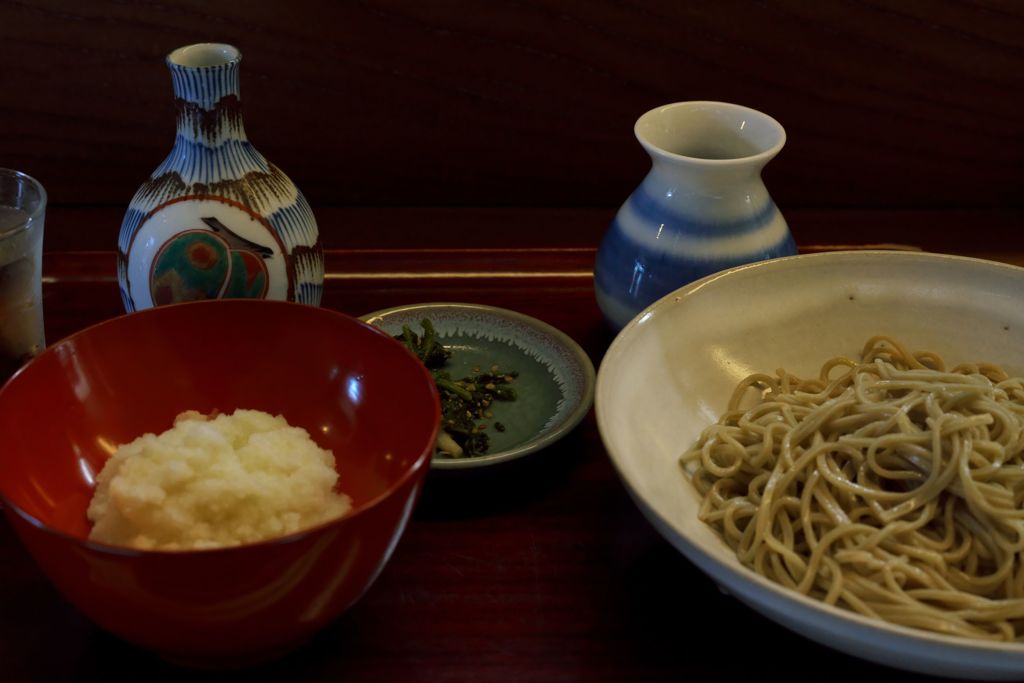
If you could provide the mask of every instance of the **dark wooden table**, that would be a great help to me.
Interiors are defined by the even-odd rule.
[[[860,661],[798,637],[723,594],[652,529],[632,504],[608,460],[591,414],[572,434],[548,450],[494,471],[428,477],[422,502],[389,564],[363,600],[299,651],[255,670],[215,674],[182,670],[99,630],[62,599],[35,567],[5,523],[0,523],[0,679],[7,681],[92,680],[196,681],[229,678],[251,681],[732,681],[777,676],[788,681],[819,681],[826,670],[830,681],[915,680],[913,676]],[[356,315],[402,303],[444,300],[475,301],[514,309],[550,322],[580,342],[597,366],[612,336],[603,323],[593,297],[590,269],[595,255],[586,226],[605,217],[605,211],[467,212],[350,210],[329,214],[336,220],[363,221],[379,227],[416,219],[437,241],[390,248],[381,232],[329,250],[325,306]],[[846,242],[887,241],[988,256],[1024,264],[1024,239],[1008,243],[999,231],[1016,234],[1020,218],[939,217],[926,213],[864,219],[848,214],[822,216],[811,211],[794,217],[827,238],[853,234]],[[88,250],[96,235],[73,248],[46,254],[45,304],[50,342],[121,311],[112,250]],[[69,245],[74,227],[115,234],[104,211],[54,211],[52,225]],[[484,236],[470,248],[461,233],[485,221],[515,232],[518,241],[541,246],[518,247]],[[994,238],[959,242],[932,226],[976,223],[985,218]],[[543,238],[555,225],[565,228],[560,238]]]

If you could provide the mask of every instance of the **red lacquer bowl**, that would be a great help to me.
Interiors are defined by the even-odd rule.
[[[404,531],[428,468],[439,421],[439,399],[427,370],[401,345],[373,327],[336,312],[299,304],[258,300],[221,300],[158,307],[104,322],[58,342],[26,366],[0,390],[0,492],[6,516],[37,563],[63,594],[95,623],[121,637],[179,661],[214,666],[243,664],[290,650],[352,605],[371,586]],[[341,490],[353,497],[353,510],[343,518],[291,536],[229,549],[178,552],[138,551],[89,542],[86,509],[93,492],[93,479],[115,447],[148,432],[161,433],[184,410],[232,412],[237,408],[252,408],[282,415],[336,455]]]

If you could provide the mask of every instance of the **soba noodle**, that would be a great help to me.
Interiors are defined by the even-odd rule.
[[[788,588],[874,618],[946,634],[1005,641],[1024,641],[1024,380],[989,364],[961,365],[948,371],[935,353],[911,353],[891,338],[875,337],[866,342],[860,362],[841,357],[827,361],[816,379],[800,379],[786,372],[750,375],[738,385],[722,418],[680,459],[703,499],[700,516],[722,535],[744,565]],[[755,406],[742,407],[752,388],[761,392]]]

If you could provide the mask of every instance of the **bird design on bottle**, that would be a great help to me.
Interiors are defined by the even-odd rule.
[[[202,222],[210,229],[192,228],[176,233],[161,246],[154,259],[150,273],[150,292],[155,305],[214,298],[265,298],[269,285],[269,275],[265,260],[273,256],[274,250],[240,236],[214,217],[202,217]]]

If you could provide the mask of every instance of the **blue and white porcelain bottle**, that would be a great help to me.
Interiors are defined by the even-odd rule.
[[[318,306],[323,290],[324,262],[317,225],[309,204],[291,180],[257,151],[248,140],[243,127],[239,91],[239,50],[227,44],[206,43],[181,47],[168,55],[177,112],[177,134],[171,153],[134,195],[123,220],[118,241],[118,277],[125,308],[130,311],[171,303],[201,299],[249,297],[291,300]]]
[[[755,110],[729,103],[696,101],[670,104],[645,113],[635,124],[635,135],[653,160],[650,172],[622,206],[600,245],[595,266],[595,290],[598,303],[607,321],[618,330],[650,304],[687,283],[726,268],[758,260],[795,254],[797,249],[785,221],[770,196],[760,176],[762,168],[780,151],[786,141],[783,127],[771,117]]]

